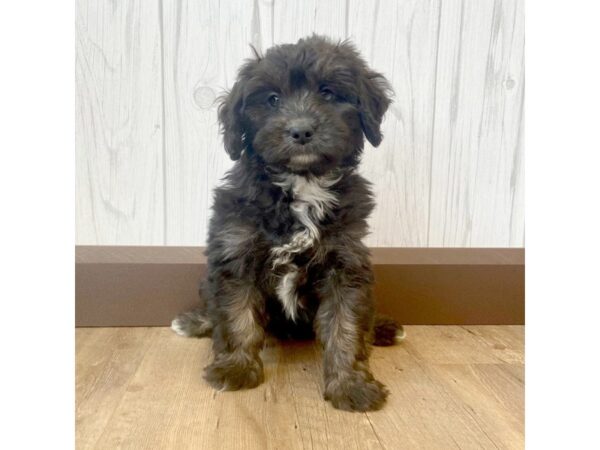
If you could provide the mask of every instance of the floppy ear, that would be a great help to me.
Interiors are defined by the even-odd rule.
[[[361,123],[365,136],[372,145],[376,147],[382,142],[382,135],[380,127],[383,117],[391,102],[392,89],[388,82],[383,75],[366,69],[359,82],[359,93],[358,91],[359,112]]]
[[[245,146],[244,137],[244,131],[242,123],[242,110],[243,106],[242,81],[237,81],[231,90],[221,98],[221,102],[218,109],[218,118],[223,136],[224,147],[232,160],[238,160]]]

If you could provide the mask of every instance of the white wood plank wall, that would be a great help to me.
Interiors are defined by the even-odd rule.
[[[375,184],[378,206],[370,221],[372,232],[367,241],[370,246],[462,247],[519,247],[524,245],[523,145],[524,35],[523,0],[286,0],[77,0],[76,77],[77,100],[76,165],[77,244],[179,245],[204,245],[212,189],[231,164],[222,147],[216,116],[216,97],[233,83],[240,62],[251,55],[249,42],[262,51],[275,43],[292,42],[312,32],[353,40],[372,66],[390,79],[397,95],[384,123],[385,142],[377,149],[366,148],[362,171]]]

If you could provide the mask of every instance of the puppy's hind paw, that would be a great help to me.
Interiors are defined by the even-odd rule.
[[[177,317],[171,321],[171,329],[177,334],[181,336],[188,337],[192,335],[190,333],[189,335],[189,330],[185,327],[185,323],[178,317]]]
[[[194,310],[178,315],[171,323],[171,329],[178,335],[186,337],[200,337],[208,335],[212,330],[212,324],[208,318],[198,310]]]

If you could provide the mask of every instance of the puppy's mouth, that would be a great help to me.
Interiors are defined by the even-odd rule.
[[[314,173],[329,169],[336,164],[338,154],[342,153],[341,148],[331,144],[336,144],[333,137],[316,135],[308,142],[302,144],[294,142],[284,134],[283,136],[277,132],[268,132],[268,129],[261,129],[255,136],[253,142],[253,148],[262,158],[268,165],[277,166],[282,169],[297,173],[309,172]]]
[[[298,152],[290,156],[290,164],[302,165],[313,164],[317,162],[321,159],[316,153],[310,152]]]
[[[321,157],[317,154],[313,152],[302,151],[298,151],[290,156],[289,163],[291,167],[300,169],[305,168],[317,163],[321,160]]]

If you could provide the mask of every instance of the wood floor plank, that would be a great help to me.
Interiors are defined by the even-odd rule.
[[[503,326],[484,326],[474,327],[452,326],[406,326],[407,337],[405,343],[407,350],[419,360],[427,363],[438,364],[470,364],[479,363],[490,364],[508,362],[523,362],[523,344],[511,336],[511,332],[502,332]]]
[[[181,339],[166,329],[157,329],[157,334],[153,338],[145,358],[132,379],[128,388],[99,441],[96,448],[104,449],[125,448],[191,448],[204,440],[218,425],[212,412],[219,407],[219,398],[201,382],[200,373],[204,357],[208,353],[210,340]]]
[[[504,370],[503,364],[487,364],[457,365],[438,365],[430,366],[429,370],[457,402],[463,405],[463,409],[497,448],[515,449],[522,448],[524,438],[523,415],[523,383]]]
[[[374,372],[388,387],[391,392],[387,406],[380,411],[367,414],[372,418],[376,431],[385,444],[385,448],[446,449],[457,448],[495,448],[494,444],[473,419],[464,409],[463,403],[449,392],[443,384],[431,373],[429,365],[420,362],[401,345],[397,347],[377,349],[372,358],[371,364]]]
[[[494,356],[507,363],[513,363],[524,364],[524,339],[523,326],[480,326],[463,326],[464,329],[475,336],[482,342],[492,349]]]
[[[292,402],[300,433],[303,448],[333,448],[356,449],[371,449],[382,448],[377,436],[365,414],[352,414],[334,409],[329,403],[323,400],[323,392],[321,354],[314,342],[286,342],[280,344],[280,359],[277,369],[277,375],[269,381],[274,392],[288,388],[292,390]]]
[[[477,327],[407,327],[407,341],[389,348],[375,348],[371,360],[372,372],[392,391],[387,404],[381,411],[365,414],[337,411],[322,399],[322,372],[320,351],[314,342],[270,342],[262,353],[266,382],[254,390],[238,392],[215,392],[201,379],[201,370],[210,361],[210,339],[182,339],[167,329],[81,329],[77,331],[77,448],[113,449],[117,448],[150,449],[222,448],[227,449],[374,449],[523,448],[523,388],[522,327],[512,329]]]
[[[148,347],[149,340],[156,330],[148,328],[141,329],[123,328],[101,328],[97,329],[76,329],[76,443],[78,449],[93,448],[126,390],[128,383],[135,373]]]

